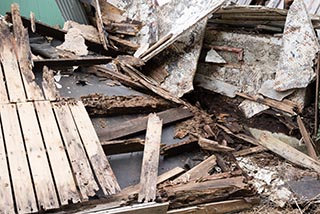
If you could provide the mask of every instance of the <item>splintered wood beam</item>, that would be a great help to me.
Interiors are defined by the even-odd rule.
[[[143,151],[144,147],[144,140],[137,138],[133,138],[135,139],[109,141],[105,141],[101,142],[101,144],[103,148],[106,155],[110,155],[126,153],[134,152],[139,151]]]
[[[251,148],[241,150],[234,152],[233,153],[234,156],[237,157],[249,155],[255,153],[263,152],[269,150],[262,146],[256,146]]]
[[[236,151],[232,148],[227,146],[221,145],[218,142],[211,140],[205,138],[199,137],[198,143],[201,148],[205,150],[211,151],[222,152],[229,152]]]
[[[106,127],[106,128],[102,130],[98,130],[97,133],[101,141],[108,141],[117,139],[141,132],[145,130],[146,130],[147,126],[148,116],[144,116],[146,117],[141,117],[139,118],[126,121],[115,126],[110,127]],[[192,117],[193,115],[189,110],[182,108],[174,108],[158,113],[158,115],[163,121],[163,125],[169,124],[175,122]]]
[[[259,144],[265,147],[271,151],[275,153],[293,163],[306,168],[311,169],[319,173],[320,171],[320,163],[317,161],[285,143],[277,139],[270,135],[265,134],[261,134],[260,138],[259,139]]]
[[[150,114],[148,118],[147,130],[144,150],[142,166],[140,178],[140,187],[138,197],[139,202],[145,202],[155,201],[156,196],[157,187],[156,189],[157,181],[158,169],[160,153],[160,149],[162,129],[162,120],[155,114]]]
[[[54,75],[52,70],[48,69],[48,67],[44,66],[43,69],[43,75],[42,86],[46,100],[54,101],[58,99],[59,99],[60,95],[55,83],[54,79]]]
[[[34,62],[35,67],[41,67],[46,66],[50,68],[60,68],[76,66],[86,66],[102,64],[106,64],[112,61],[112,57],[80,57],[76,58],[69,58],[49,59],[35,59]]]
[[[174,180],[173,181],[174,184],[181,183],[186,183],[196,178],[200,178],[209,175],[209,171],[217,164],[217,159],[215,155],[211,155],[211,156],[197,165],[191,169]]]
[[[12,4],[11,6],[12,16],[13,28],[16,44],[16,51],[17,59],[19,63],[20,70],[26,93],[27,99],[31,101],[36,100],[42,100],[44,99],[42,91],[35,81],[35,77],[32,69],[33,65],[29,43],[29,39],[28,30],[24,28],[20,15],[20,12],[18,4]]]
[[[307,148],[308,154],[310,157],[317,161],[318,161],[318,158],[315,150],[313,145],[314,145],[310,136],[310,135],[306,129],[306,128],[300,116],[297,116],[297,121],[299,128],[301,134],[304,142],[305,142]]]

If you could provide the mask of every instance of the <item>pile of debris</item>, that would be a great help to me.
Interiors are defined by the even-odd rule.
[[[0,70],[6,85],[15,80],[7,78],[4,50],[16,51],[21,46],[27,48],[30,62],[27,66],[35,72],[35,84],[40,84],[51,99],[71,106],[81,100],[91,118],[99,139],[91,140],[101,145],[108,161],[95,156],[94,149],[86,148],[85,155],[90,161],[88,169],[103,162],[106,167],[99,169],[108,171],[112,180],[112,191],[99,181],[97,190],[76,201],[69,198],[73,204],[66,205],[60,197],[56,182],[52,181],[58,194],[56,205],[44,207],[35,188],[37,210],[67,213],[193,213],[220,213],[237,212],[267,203],[280,208],[293,206],[300,212],[315,209],[318,198],[320,164],[315,143],[318,130],[319,64],[319,43],[316,31],[320,25],[320,18],[317,14],[318,5],[301,0],[287,1],[256,1],[256,5],[250,5],[251,1],[226,2],[222,0],[198,0],[184,1],[168,0],[146,1],[111,0],[80,1],[92,25],[81,24],[68,19],[62,29],[53,28],[32,18],[21,17],[23,25],[28,28],[29,38],[22,44],[16,37],[13,47],[7,47],[2,40],[0,46],[1,63]],[[13,4],[11,13],[0,19],[0,31],[3,32],[20,18],[18,6]],[[88,138],[91,132],[79,125],[77,129],[81,136],[61,145],[66,149],[71,145]],[[68,156],[72,171],[75,164],[82,165],[82,160]],[[11,208],[22,213],[15,198]],[[5,211],[9,205],[0,203],[0,212]],[[72,172],[76,180],[82,172]],[[0,171],[0,185],[5,185],[1,178],[4,172]],[[77,191],[81,193],[80,183],[76,181]],[[95,180],[99,172],[92,169]],[[48,157],[50,146],[44,146]],[[5,200],[5,194],[0,194],[0,201]],[[7,88],[10,100],[12,88]],[[66,136],[73,132],[66,128]],[[33,163],[28,161],[31,172]],[[33,186],[39,185],[32,178]],[[11,184],[15,180],[10,174]],[[82,136],[80,131],[89,135]],[[71,116],[69,120],[77,120]]]

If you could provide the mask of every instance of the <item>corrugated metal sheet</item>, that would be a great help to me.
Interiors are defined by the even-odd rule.
[[[81,24],[89,24],[83,8],[79,0],[56,0],[56,2],[61,12],[63,17],[64,17],[65,21],[70,20],[77,22]]]

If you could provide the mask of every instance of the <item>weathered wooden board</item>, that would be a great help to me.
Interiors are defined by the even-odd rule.
[[[38,206],[39,210],[44,209],[44,210],[58,208],[59,206],[57,195],[51,173],[46,153],[46,150],[44,146],[40,129],[38,123],[33,103],[28,102],[26,103],[21,103],[17,104],[18,113],[20,121],[21,127],[29,161],[32,176],[35,190],[37,196],[38,202]]]
[[[144,150],[142,166],[140,178],[140,188],[138,198],[138,202],[149,202],[155,200],[156,194],[156,186],[158,171],[159,160],[160,154],[160,148],[162,129],[162,120],[155,114],[150,114],[148,118],[147,130]]]
[[[147,117],[143,117],[135,119],[130,120],[116,126],[108,128],[107,129],[102,131],[98,131],[97,133],[100,139],[106,141],[115,139],[137,133],[146,130],[148,117],[146,116]],[[189,118],[193,116],[191,112],[189,110],[181,108],[174,108],[158,113],[158,116],[163,120],[163,124],[166,124],[184,119]]]
[[[1,62],[0,63],[0,103],[8,103],[9,101],[7,93],[6,86],[4,79],[4,77],[2,69]]]
[[[73,104],[69,104],[69,107],[83,143],[85,149],[94,171],[98,181],[105,195],[109,195],[114,194],[120,191],[120,187],[104,152],[95,131],[91,121],[82,102],[79,101]]]
[[[6,144],[8,159],[12,182],[13,189],[15,197],[15,201],[18,213],[24,213],[37,212],[38,210],[31,177],[29,169],[27,157],[19,123],[16,106],[13,104],[1,104],[1,121],[2,121],[4,137]]]
[[[65,146],[70,159],[74,175],[76,179],[76,182],[81,193],[83,200],[87,200],[91,197],[96,196],[96,193],[99,189],[98,185],[95,180],[90,164],[87,158],[86,153],[84,148],[76,126],[74,122],[73,117],[69,108],[67,104],[63,102],[52,104],[60,129]]]
[[[14,213],[14,204],[12,194],[11,184],[9,174],[7,159],[5,150],[4,141],[2,133],[2,131],[0,131],[0,191],[0,213]],[[0,123],[0,130],[2,129],[2,125]]]
[[[80,201],[80,196],[77,190],[75,182],[73,176],[72,171],[65,149],[54,114],[51,105],[49,101],[38,101],[34,103],[36,110],[42,134],[44,140],[48,155],[59,198],[62,205],[66,205],[70,202],[76,203]]]
[[[42,91],[35,81],[35,77],[32,68],[32,59],[30,47],[29,42],[28,30],[24,28],[21,18],[18,4],[12,4],[11,7],[13,27],[16,44],[17,53],[17,59],[19,63],[21,74],[25,89],[27,98],[29,100],[43,100],[44,98],[42,94]]]
[[[54,81],[54,75],[52,70],[48,69],[48,67],[44,66],[43,69],[43,75],[42,86],[45,98],[46,98],[46,100],[54,101],[58,99],[59,97],[60,96]]]
[[[1,43],[0,48],[0,56],[4,72],[4,75],[6,80],[9,98],[10,102],[19,102],[24,101],[26,100],[26,96],[24,91],[24,87],[16,57],[14,48],[15,48],[14,42],[14,38],[10,32],[9,27],[1,21],[0,22],[0,39]]]

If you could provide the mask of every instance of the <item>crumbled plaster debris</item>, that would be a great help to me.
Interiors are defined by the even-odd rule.
[[[85,40],[81,34],[81,32],[80,30],[75,28],[71,28],[67,33],[65,36],[65,40],[63,44],[56,47],[59,49],[72,52],[77,55],[79,56],[83,56],[88,55],[89,51],[88,53],[87,47],[85,44]]]

